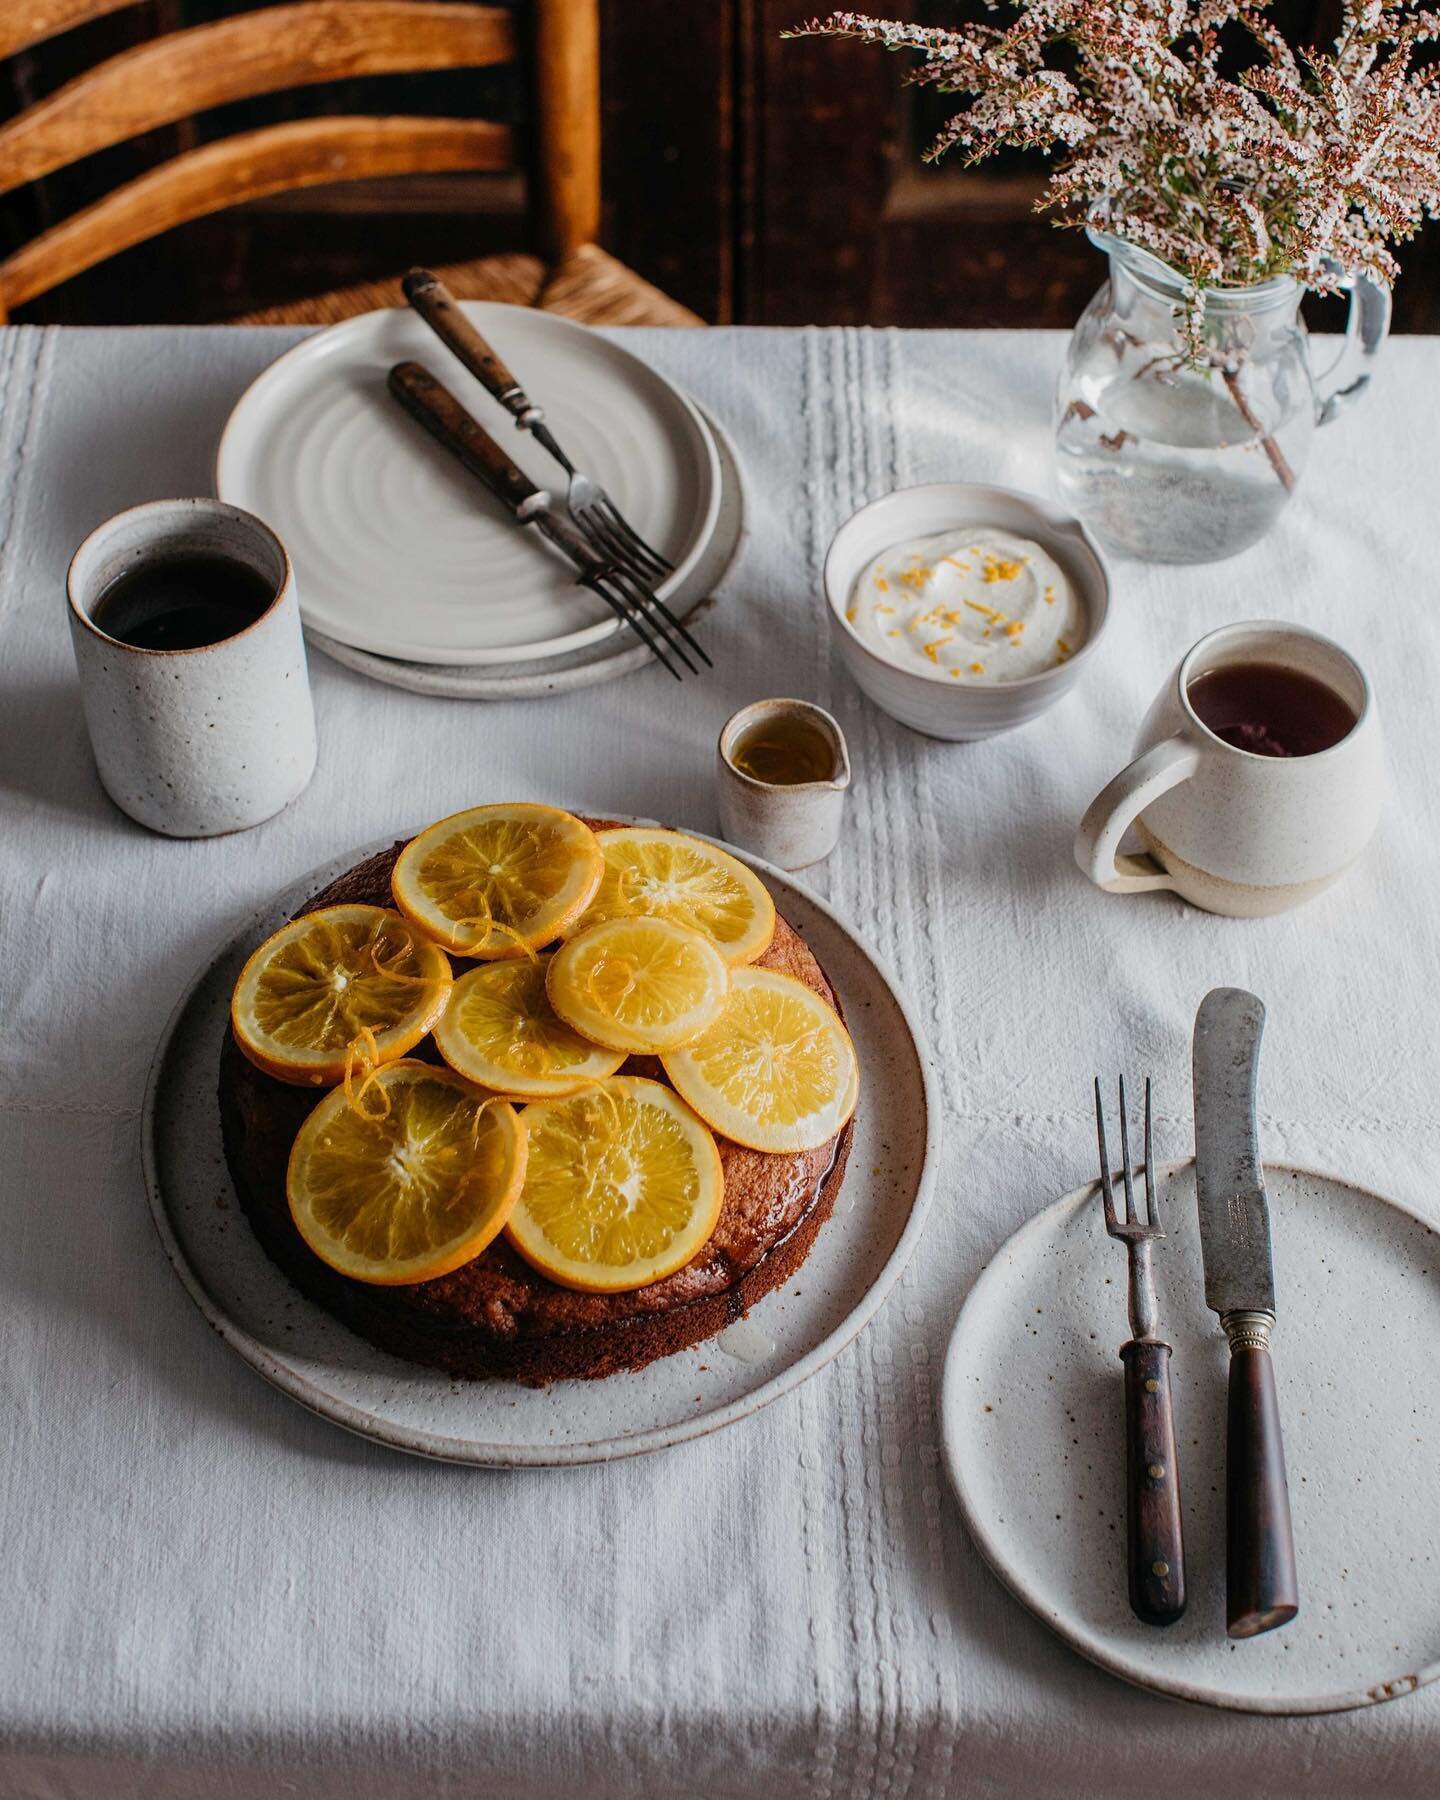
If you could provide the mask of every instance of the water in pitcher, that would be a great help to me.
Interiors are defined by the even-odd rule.
[[[1151,561],[1203,562],[1235,555],[1264,536],[1288,502],[1295,479],[1303,467],[1313,427],[1313,407],[1308,397],[1284,411],[1269,405],[1270,428],[1257,430],[1237,405],[1218,370],[1170,370],[1165,376],[1124,371],[1082,387],[1057,425],[1057,483],[1064,501],[1111,545]],[[1242,394],[1242,404],[1255,415],[1250,395]]]

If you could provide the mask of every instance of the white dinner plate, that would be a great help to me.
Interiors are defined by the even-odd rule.
[[[354,1335],[292,1287],[252,1234],[225,1169],[216,1081],[232,986],[248,953],[324,885],[389,839],[314,870],[250,919],[200,973],[171,1016],[152,1066],[144,1107],[144,1162],[151,1209],[166,1255],[205,1318],[231,1348],[277,1388],[332,1422],[397,1449],[436,1459],[492,1466],[542,1466],[604,1461],[674,1445],[744,1419],[815,1373],[858,1334],[899,1278],[923,1229],[937,1160],[940,1110],[921,1033],[882,965],[831,910],[777,869],[731,849],[761,875],[785,917],[809,941],[841,996],[864,1083],[846,1179],[803,1267],[718,1337],[629,1373],[537,1389],[506,1381],[463,1381],[391,1356]]]
[[[532,529],[521,529],[506,508],[399,408],[385,387],[390,365],[409,357],[426,364],[541,487],[564,479],[557,467],[410,310],[401,307],[356,317],[300,342],[262,373],[239,400],[222,434],[216,462],[216,494],[259,515],[278,533],[291,555],[304,622],[333,640],[381,655],[428,664],[527,661],[580,648],[620,629],[606,604],[575,584],[574,569]],[[683,582],[714,531],[721,499],[716,446],[691,401],[639,358],[596,332],[556,315],[500,303],[463,302],[464,309],[526,386],[574,462],[607,489],[633,527],[677,566],[658,591],[665,598]]]
[[[1440,1485],[1440,1245],[1434,1228],[1404,1208],[1340,1179],[1282,1165],[1267,1165],[1279,1314],[1273,1349],[1298,1564],[1300,1612],[1289,1625],[1240,1643],[1227,1639],[1224,1619],[1227,1345],[1204,1299],[1192,1162],[1164,1166],[1158,1184],[1166,1240],[1155,1249],[1161,1337],[1171,1344],[1188,1593],[1184,1618],[1165,1629],[1142,1625],[1127,1607],[1123,1373],[1117,1350],[1127,1336],[1125,1250],[1106,1236],[1094,1184],[1052,1205],[1013,1234],[983,1271],[962,1308],[947,1355],[941,1401],[944,1451],[968,1527],[983,1555],[1015,1595],[1083,1655],[1134,1684],[1188,1700],[1249,1712],[1291,1714],[1343,1710],[1397,1698],[1440,1676],[1440,1552],[1436,1546],[1432,1503]]]
[[[628,630],[569,652],[521,662],[480,660],[466,665],[430,665],[378,656],[340,643],[311,628],[307,634],[309,643],[337,662],[386,685],[434,697],[486,700],[537,698],[577,691],[651,667],[655,658]],[[708,643],[718,591],[739,551],[745,528],[745,501],[742,469],[734,443],[715,418],[701,407],[701,414],[716,443],[721,474],[721,493],[715,528],[685,577],[670,593],[667,605],[694,630],[702,643]]]

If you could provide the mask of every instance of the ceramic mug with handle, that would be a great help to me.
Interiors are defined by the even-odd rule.
[[[1362,854],[1378,823],[1385,784],[1379,713],[1365,673],[1339,645],[1303,627],[1261,621],[1224,627],[1202,639],[1186,654],[1149,710],[1137,736],[1134,760],[1105,787],[1087,809],[1074,842],[1078,866],[1104,891],[1126,894],[1169,888],[1204,910],[1236,917],[1264,916],[1293,908],[1330,884]],[[1309,755],[1273,756],[1238,748],[1209,729],[1192,704],[1191,687],[1204,674],[1241,664],[1294,672],[1325,684],[1356,717],[1353,727],[1329,747]],[[1121,854],[1120,842],[1133,824],[1145,848],[1145,854]]]

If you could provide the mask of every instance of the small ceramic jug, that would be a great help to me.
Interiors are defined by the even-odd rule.
[[[288,554],[274,533],[255,516],[213,499],[155,501],[119,514],[93,531],[75,554],[68,575],[69,620],[86,721],[101,782],[117,806],[152,831],[179,838],[209,837],[252,827],[281,810],[305,788],[317,763],[316,735],[297,597]],[[254,622],[233,635],[195,648],[147,649],[113,638],[95,623],[95,605],[116,578],[149,558],[204,554],[242,563],[262,576],[276,597]]]
[[[1221,628],[1190,649],[1153,704],[1138,733],[1135,758],[1090,804],[1075,839],[1075,860],[1092,881],[1112,894],[1171,889],[1204,910],[1236,917],[1266,916],[1295,906],[1328,886],[1360,855],[1377,827],[1385,781],[1380,722],[1368,681],[1357,663],[1333,642],[1301,627],[1259,622]],[[1190,686],[1204,673],[1239,664],[1272,665],[1306,675],[1327,685],[1356,717],[1346,736],[1315,755],[1266,756],[1235,747],[1210,730],[1191,705]],[[1120,840],[1133,823],[1147,850],[1145,855],[1118,855]]]
[[[720,735],[717,759],[718,808],[725,838],[785,870],[799,870],[830,855],[838,839],[850,771],[847,745],[837,721],[825,710],[801,699],[769,699],[745,707],[730,717]],[[829,750],[829,767],[824,777],[814,780],[774,782],[762,780],[736,765],[735,755],[766,726],[791,721],[814,736]]]

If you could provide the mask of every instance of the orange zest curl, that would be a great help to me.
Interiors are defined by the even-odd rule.
[[[388,919],[376,931],[369,945],[371,963],[375,973],[382,978],[403,984],[422,986],[431,986],[433,978],[419,973],[409,972],[400,967],[401,962],[414,955],[414,940],[407,933],[404,942],[396,946],[387,959],[382,957],[385,935],[392,925]]]
[[[470,952],[487,945],[491,934],[497,934],[512,941],[532,964],[537,964],[539,960],[536,950],[515,928],[495,918],[486,899],[479,895],[482,911],[461,917],[453,922],[453,930],[457,933],[474,931],[479,933],[477,943],[470,946]]]
[[[530,1039],[520,1038],[510,1046],[509,1061],[519,1073],[536,1077],[548,1076],[551,1072],[555,1061],[554,1053],[545,1045]]]
[[[590,1081],[579,1092],[588,1100],[603,1101],[609,1115],[604,1117],[599,1112],[593,1113],[587,1111],[584,1121],[587,1130],[593,1130],[597,1136],[604,1135],[613,1140],[620,1136],[621,1115],[618,1100],[602,1081]]]
[[[511,1104],[504,1095],[492,1094],[485,1097],[475,1109],[471,1127],[471,1145],[472,1151],[478,1150],[482,1124],[487,1112],[493,1107]]]
[[[369,1123],[375,1123],[387,1118],[391,1110],[390,1096],[382,1085],[376,1088],[380,1104],[377,1110],[368,1109],[365,1103],[366,1095],[378,1082],[380,1059],[374,1031],[366,1025],[346,1048],[343,1084],[346,1105],[361,1119]]]
[[[599,1011],[609,1017],[615,1017],[618,1008],[635,989],[637,982],[635,966],[628,958],[601,954],[586,974],[586,995]],[[625,985],[613,999],[602,997],[595,989],[596,978],[602,971],[612,968],[623,973]]]
[[[645,896],[631,891],[632,886],[639,883],[643,878],[642,871],[633,864],[626,864],[619,873],[617,884],[621,900],[634,912],[648,915],[651,909],[647,904]]]

